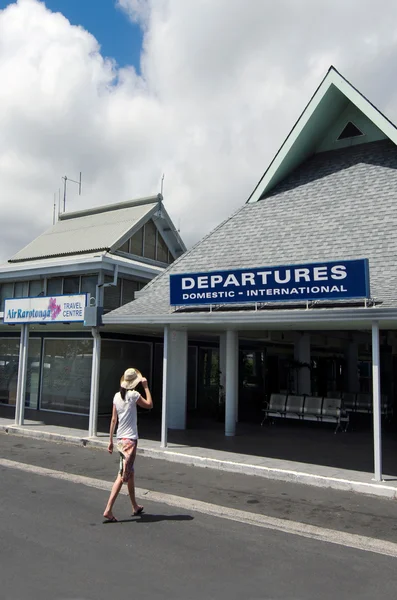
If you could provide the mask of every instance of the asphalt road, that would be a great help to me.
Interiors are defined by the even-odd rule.
[[[120,497],[120,510],[126,517],[122,523],[103,525],[98,517],[107,498],[107,492],[64,481],[2,467],[0,472],[1,490],[0,523],[0,597],[4,600],[104,600],[127,597],[154,600],[167,598],[178,599],[241,599],[326,600],[359,598],[365,600],[381,597],[385,600],[394,600],[397,583],[396,559],[229,521],[153,503],[146,503],[146,516],[129,518],[127,497]]]
[[[136,463],[136,485],[143,488],[271,516],[386,540],[397,543],[397,501],[367,496],[361,494],[324,489],[299,484],[289,483],[195,467],[138,456]],[[109,481],[113,481],[117,473],[118,459],[116,455],[111,456],[104,450],[30,439],[23,437],[0,433],[0,457],[16,461]],[[98,512],[93,511],[92,520],[98,519],[102,513],[101,507]],[[116,503],[115,514],[119,515],[119,509]]]

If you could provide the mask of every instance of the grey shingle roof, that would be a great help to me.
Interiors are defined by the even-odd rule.
[[[387,140],[314,155],[275,188],[262,200],[253,204],[247,204],[179,259],[167,270],[147,285],[141,297],[111,313],[112,317],[119,315],[159,315],[169,313],[169,274],[205,271],[217,269],[256,267],[353,258],[369,258],[370,264],[371,296],[382,302],[382,307],[397,307],[397,147]]]
[[[135,226],[152,212],[158,204],[158,198],[154,197],[139,201],[112,205],[96,209],[61,215],[61,219],[53,226],[38,237],[12,257],[9,262],[14,262],[54,256],[70,255],[109,249]]]

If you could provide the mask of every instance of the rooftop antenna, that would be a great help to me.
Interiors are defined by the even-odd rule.
[[[164,172],[161,179],[161,192],[160,190],[161,196],[163,196],[164,180],[165,176]]]
[[[66,210],[66,201],[67,181],[69,181],[75,183],[79,186],[79,195],[81,195],[82,174],[80,171],[80,176],[79,181],[73,180],[67,177],[66,175],[61,178],[64,180],[64,186],[63,205],[63,212],[67,211]]]
[[[53,215],[53,225],[55,224],[56,216],[56,191],[54,194]]]
[[[160,200],[159,209],[158,213],[157,213],[160,218],[162,218],[163,214],[162,211],[163,192],[164,186],[164,176],[165,178],[164,172],[161,179],[160,191],[159,200]]]

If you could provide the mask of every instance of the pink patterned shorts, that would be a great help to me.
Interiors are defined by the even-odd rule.
[[[117,441],[117,449],[119,453],[120,457],[120,461],[119,472],[122,478],[124,483],[128,482],[134,472],[134,463],[136,454],[137,446],[137,439],[122,438]]]

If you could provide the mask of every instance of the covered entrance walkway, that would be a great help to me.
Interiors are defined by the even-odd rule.
[[[349,435],[334,435],[331,430],[321,432],[311,428],[301,432],[294,426],[261,428],[255,425],[241,424],[237,426],[236,437],[225,437],[222,424],[200,420],[191,421],[191,428],[181,431],[169,431],[168,448],[162,448],[160,442],[160,423],[144,419],[140,419],[140,439],[138,453],[150,457],[186,464],[232,472],[337,489],[341,489],[397,499],[397,441],[386,432],[383,440],[385,472],[382,483],[375,482],[373,475],[373,462],[370,432],[353,432]],[[107,424],[103,423],[96,438],[89,438],[86,430],[72,429],[30,421],[19,427],[15,426],[7,419],[0,419],[0,431],[23,436],[77,444],[106,451],[108,440]],[[313,463],[314,452],[317,459]]]
[[[251,457],[323,467],[370,473],[379,481],[386,475],[397,477],[397,445],[393,415],[395,392],[393,355],[397,339],[394,329],[395,323],[382,309],[364,308],[355,310],[353,322],[350,311],[338,310],[333,313],[334,319],[325,320],[322,311],[282,311],[240,315],[240,323],[221,324],[216,321],[226,315],[208,315],[205,329],[202,323],[193,324],[194,314],[171,315],[175,324],[165,327],[164,345],[160,343],[163,326],[151,324],[150,331],[143,325],[111,325],[115,331],[156,336],[157,340],[151,383],[156,407],[152,414],[140,414],[140,432],[142,437],[166,448],[171,444],[217,451],[225,451]],[[355,395],[365,392],[371,400],[366,414],[349,413],[349,427],[347,433],[334,434],[335,424],[320,420],[269,418],[262,428],[263,410],[273,393],[301,398],[306,407],[307,398],[317,398],[324,404],[329,395],[342,406],[344,392]],[[81,429],[80,439],[96,438],[88,430],[88,416],[71,423],[46,419],[46,423],[38,426],[43,430],[62,425]],[[108,434],[109,417],[96,417],[95,433]],[[387,396],[392,410],[386,417],[381,415],[381,393]],[[37,429],[30,410],[24,421],[29,429]],[[212,353],[200,353],[207,340]],[[361,363],[366,367],[360,375],[358,367]],[[210,395],[211,406],[202,399]],[[200,364],[200,355],[208,362]],[[320,312],[323,320],[315,319]],[[376,314],[379,321],[371,320]]]
[[[161,428],[150,435],[166,449],[169,443],[185,443],[185,436],[189,436],[189,446],[218,449],[230,448],[247,455],[324,467],[372,473],[372,477],[380,481],[386,476],[397,476],[393,413],[395,401],[394,358],[396,343],[394,312],[380,308],[356,307],[325,310],[318,309],[241,311],[238,316],[225,312],[182,312],[170,314],[164,327],[165,318],[151,319],[150,328],[153,333],[164,332]],[[360,403],[348,407],[349,427],[347,433],[334,434],[335,424],[319,419],[312,421],[303,419],[274,419],[274,425],[260,426],[264,408],[273,393],[281,393],[284,397],[299,396],[305,405],[308,398],[316,398],[323,407],[329,397],[343,406],[343,396],[349,394],[360,399],[365,393],[369,402],[366,414],[355,413]],[[191,415],[203,416],[190,402],[188,347],[198,339],[208,339],[219,350],[218,383],[211,392],[214,400],[218,401],[220,417],[202,421],[193,419]],[[127,316],[125,324],[112,322],[113,327],[125,331],[132,328],[148,332],[149,325]],[[248,358],[260,365],[261,372],[250,371],[252,365],[243,363]],[[387,415],[382,414],[382,396],[386,397],[390,410]],[[249,402],[255,406],[255,410],[246,410]],[[203,381],[197,381],[198,390]]]
[[[331,425],[319,428],[310,423],[278,423],[264,427],[248,423],[241,423],[236,425],[236,435],[232,437],[225,437],[223,424],[206,419],[197,419],[193,417],[188,420],[188,428],[184,430],[170,430],[168,434],[168,448],[176,444],[187,447],[199,447],[215,451],[223,451],[250,457],[259,457],[286,463],[300,463],[312,466],[315,470],[319,467],[329,467],[335,470],[357,471],[374,474],[373,434],[371,428],[366,426],[335,435]],[[397,436],[394,430],[384,430],[382,438],[383,462],[384,478],[393,477],[397,480]],[[140,423],[140,435],[147,441],[160,442],[160,425],[141,418]],[[102,433],[107,433],[105,427]]]

